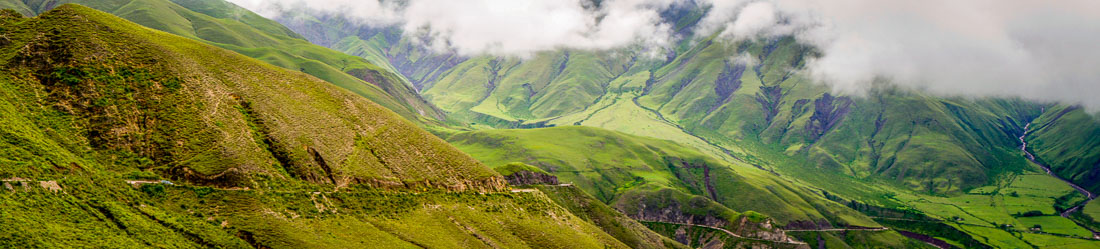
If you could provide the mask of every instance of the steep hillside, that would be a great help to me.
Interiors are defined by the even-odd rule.
[[[541,54],[527,61],[475,57],[459,64],[424,91],[425,96],[445,110],[453,112],[470,112],[503,120],[554,125],[578,125],[594,126],[678,141],[708,151],[729,150],[711,154],[717,157],[729,156],[770,168],[778,164],[753,157],[762,150],[777,151],[801,158],[818,167],[860,177],[877,177],[893,179],[910,187],[936,193],[955,192],[987,184],[999,172],[1011,170],[1000,167],[1010,161],[1023,160],[1014,154],[1015,140],[1030,116],[1039,115],[1039,105],[996,100],[941,99],[896,89],[883,89],[864,99],[830,95],[827,89],[788,71],[798,66],[805,49],[788,39],[730,44],[719,41],[705,40],[667,62],[581,51],[566,51]],[[728,60],[728,54],[756,54],[760,64],[750,65]]]
[[[1031,122],[1025,138],[1028,142],[1028,148],[1034,153],[1037,160],[1051,167],[1057,175],[1072,181],[1093,192],[1100,190],[1100,149],[1100,119],[1077,106],[1053,106],[1046,108],[1042,115],[1037,117]]]
[[[252,57],[287,69],[301,71],[337,85],[370,99],[400,114],[408,119],[420,122],[430,122],[443,119],[443,115],[431,104],[422,99],[403,77],[356,56],[352,56],[310,43],[297,34],[278,23],[222,0],[149,0],[127,1],[87,1],[81,0],[47,1],[24,0],[22,6],[34,6],[25,8],[33,12],[23,14],[28,16],[43,12],[63,3],[78,3],[119,16],[147,27],[202,41]],[[21,5],[17,1],[9,5]]]
[[[86,13],[96,18],[74,27],[67,27],[63,16],[54,16],[25,21],[9,29],[5,63],[12,106],[12,113],[20,113],[28,119],[47,121],[35,129],[12,129],[8,131],[53,133],[76,153],[102,153],[119,161],[133,161],[144,169],[178,172],[198,178],[218,176],[242,179],[222,183],[243,186],[258,184],[240,177],[256,174],[297,177],[316,182],[345,185],[351,182],[374,182],[379,184],[400,185],[414,181],[460,187],[473,184],[463,182],[470,178],[499,183],[499,177],[476,161],[375,104],[333,86],[317,83],[317,79],[304,74],[288,72],[231,52],[199,44],[185,38],[153,32],[104,14]],[[74,160],[53,161],[56,165],[83,164]],[[401,165],[419,165],[412,169]]]
[[[303,73],[290,71],[226,50],[152,29],[79,5],[61,5],[35,18],[24,18],[14,11],[0,12],[0,116],[0,214],[1,247],[170,247],[345,248],[352,245],[369,246],[456,248],[532,247],[627,248],[625,244],[562,208],[539,192],[508,193],[500,175],[396,114],[353,93]]]
[[[570,185],[537,185],[537,189],[546,194],[555,202],[581,218],[596,225],[632,248],[689,248],[684,245],[652,231],[636,221],[594,198],[578,188]]]

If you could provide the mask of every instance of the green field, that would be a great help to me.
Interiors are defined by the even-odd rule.
[[[969,233],[980,241],[996,247],[1009,248],[1030,245],[1045,247],[1054,243],[1085,244],[1094,243],[1080,238],[1092,238],[1092,233],[1069,219],[1061,217],[1053,208],[1056,204],[1056,199],[1066,194],[1078,194],[1074,190],[1059,180],[1044,174],[1034,172],[1020,175],[1009,175],[1001,178],[998,185],[987,186],[973,189],[969,193],[950,197],[939,197],[914,194],[901,194],[896,197],[906,204],[929,215],[954,223],[958,223],[957,227]],[[1040,212],[1041,216],[1024,217],[1024,212]],[[1042,226],[1038,231],[1030,231],[1036,225]],[[1053,235],[1038,234],[1048,233]]]

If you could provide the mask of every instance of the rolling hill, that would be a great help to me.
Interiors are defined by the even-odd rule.
[[[357,94],[304,73],[286,69],[198,41],[147,28],[100,11],[66,3],[31,19],[11,10],[0,11],[0,114],[0,175],[0,246],[5,247],[344,248],[348,247],[519,248],[529,247],[628,248],[624,243],[561,206],[541,192],[510,192],[499,174],[397,114]]]

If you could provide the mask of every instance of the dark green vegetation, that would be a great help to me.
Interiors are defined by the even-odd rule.
[[[393,112],[347,90],[300,72],[283,69],[239,54],[182,37],[142,27],[106,13],[77,5],[61,5],[34,18],[25,18],[15,11],[0,11],[0,179],[0,247],[172,247],[176,248],[243,247],[305,248],[390,247],[468,248],[527,247],[627,248],[625,244],[569,212],[539,192],[509,194],[499,174]]]
[[[66,3],[77,3],[110,13],[144,26],[200,41],[246,55],[277,66],[306,73],[356,93],[400,114],[407,119],[432,124],[443,119],[443,115],[432,105],[423,100],[403,77],[360,58],[313,44],[280,24],[222,0],[145,0],[129,1],[71,0],[53,1],[31,0],[11,0],[4,3],[0,8],[13,8],[27,16],[32,16],[49,10],[58,5]]]

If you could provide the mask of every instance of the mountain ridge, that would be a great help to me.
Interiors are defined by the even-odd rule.
[[[344,248],[352,246],[471,248],[518,247],[628,248],[623,243],[558,205],[541,192],[511,193],[500,175],[397,114],[361,96],[304,73],[291,71],[221,48],[148,28],[81,5],[65,4],[31,19],[9,10],[0,11],[0,68],[0,155],[0,176],[5,188],[1,189],[0,245],[15,247],[166,247],[189,248],[230,247],[277,247]]]

